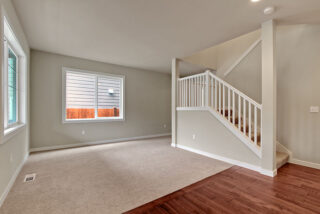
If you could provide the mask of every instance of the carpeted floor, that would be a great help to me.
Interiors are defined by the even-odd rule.
[[[0,214],[105,214],[120,213],[131,209],[177,190],[209,176],[231,167],[229,164],[171,147],[169,138],[157,138],[145,140],[69,149],[32,154],[23,168],[6,200],[0,210]],[[28,183],[23,183],[24,176],[31,173],[37,173],[35,181]]]

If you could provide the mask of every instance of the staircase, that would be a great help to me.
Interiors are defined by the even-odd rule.
[[[209,71],[206,72],[181,78],[178,79],[177,88],[177,98],[178,96],[177,110],[206,110],[210,112],[227,128],[235,135],[250,149],[261,159],[262,142],[261,141],[262,131],[261,127],[262,109],[262,105],[258,103],[243,93]],[[284,153],[277,153],[277,168],[278,168],[285,164],[288,160],[288,155]]]
[[[207,110],[210,112],[234,134],[259,157],[261,158],[261,113],[262,105],[257,103],[249,97],[232,86],[209,71],[206,72],[178,79],[178,110]]]

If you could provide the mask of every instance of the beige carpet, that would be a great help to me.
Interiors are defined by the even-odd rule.
[[[212,159],[171,147],[169,138],[156,138],[153,139],[112,144],[61,150],[32,154],[23,168],[6,200],[0,210],[0,214],[101,214],[120,213],[131,209],[165,195],[230,167],[231,165]],[[35,181],[28,183],[23,183],[24,176],[31,173],[37,173]]]

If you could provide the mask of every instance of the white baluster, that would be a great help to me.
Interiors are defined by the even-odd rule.
[[[222,91],[221,88],[221,84],[219,80],[219,113],[221,113],[221,95]]]
[[[233,93],[232,97],[232,101],[233,109],[232,113],[233,117],[233,125],[235,125],[235,93],[233,89],[232,91],[232,95]]]
[[[228,119],[230,122],[230,116],[231,118],[230,111],[230,106],[231,108],[230,103],[230,88],[228,88]]]
[[[222,115],[225,116],[225,88],[224,84],[222,84],[223,90],[223,111]]]
[[[244,97],[243,102],[243,127],[244,125],[243,130],[243,132],[246,136],[246,100]]]
[[[217,81],[215,78],[215,87],[214,85],[215,89],[215,110],[217,110],[217,106],[218,96],[217,97],[218,89]]]
[[[189,79],[188,82],[189,93],[188,102],[189,103],[188,106],[191,107],[191,79]]]
[[[178,80],[178,99],[179,97],[178,102],[178,106],[181,107],[181,82],[182,81]]]
[[[199,102],[200,98],[200,87],[199,86],[200,82],[199,84],[200,80],[198,76],[197,79],[197,107],[201,106],[200,105],[200,100]]]
[[[192,98],[192,104],[194,108],[195,106],[195,95],[196,97],[195,92],[195,82],[193,77],[192,82],[192,93],[193,91]]]
[[[251,134],[252,136],[251,131],[251,104],[252,103],[248,102],[249,108],[248,107],[248,112],[249,116],[248,114],[249,118],[248,116],[249,123],[248,121],[249,125],[249,138],[251,142]]]
[[[238,96],[238,129],[241,130],[241,97],[239,93]]]
[[[201,76],[201,105],[203,108],[204,104],[204,90],[205,92],[204,87],[204,79],[203,78],[205,77]]]
[[[211,107],[213,107],[213,79],[210,75],[209,77],[211,81],[210,80],[211,84],[210,88],[211,87],[210,101],[211,99]]]
[[[254,106],[254,144],[257,145],[257,108],[258,107]]]
[[[183,79],[182,83],[182,87],[183,99],[183,107],[185,107],[185,82]]]
[[[185,80],[185,105],[187,108],[187,100],[188,102],[187,98],[188,94],[187,93],[187,80]]]

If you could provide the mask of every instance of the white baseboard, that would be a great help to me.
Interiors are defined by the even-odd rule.
[[[293,158],[293,155],[291,151],[283,145],[278,142],[277,143],[277,151],[282,152],[289,154],[289,161],[287,162],[291,163],[304,166],[317,169],[320,169],[320,164],[318,163],[314,163],[301,160]]]
[[[289,161],[289,163],[291,163],[304,166],[317,169],[320,169],[320,164],[316,163],[309,162],[293,158],[292,157]]]
[[[164,134],[160,134],[141,136],[125,138],[120,138],[116,139],[106,140],[97,141],[80,143],[74,144],[64,145],[52,146],[46,147],[32,148],[30,149],[30,153],[33,152],[37,152],[54,150],[61,149],[73,148],[78,147],[95,145],[113,143],[122,142],[127,141],[140,140],[144,139],[160,137],[169,136],[172,134],[170,133],[162,133]]]
[[[4,192],[2,194],[0,198],[0,207],[1,207],[10,191],[13,185],[21,170],[28,158],[29,154],[27,153],[24,158],[22,162],[19,165],[15,171],[6,187]]]
[[[273,170],[268,170],[260,168],[260,173],[267,176],[271,177],[275,177],[277,174],[277,169],[276,169],[272,171]]]
[[[215,159],[231,164],[235,165],[252,170],[268,176],[273,177],[276,175],[277,170],[273,171],[263,169],[259,166],[247,163],[232,159],[221,156],[214,154],[191,148],[192,147],[189,147],[177,144],[176,147],[181,149],[195,153],[211,158]]]

